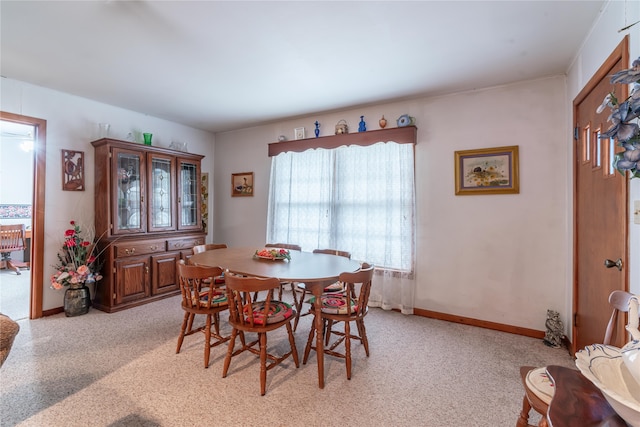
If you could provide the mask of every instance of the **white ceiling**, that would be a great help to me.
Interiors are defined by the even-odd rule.
[[[601,1],[293,1],[226,1],[4,1],[0,1],[0,75],[215,132],[236,129],[287,118],[413,97],[436,95],[565,73],[605,2]]]

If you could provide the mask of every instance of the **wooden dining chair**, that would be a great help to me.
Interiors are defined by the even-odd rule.
[[[540,367],[522,366],[520,370],[521,379],[525,392],[521,411],[515,427],[535,427],[529,423],[529,414],[532,409],[542,416],[537,427],[548,427],[547,418],[546,417],[549,405],[554,393],[554,390],[546,371],[546,367]],[[602,344],[610,345],[618,322],[618,316],[619,312],[629,312],[629,300],[633,295],[627,292],[619,290],[614,290],[609,297],[609,302],[612,308],[612,314],[606,328],[604,338]]]
[[[226,244],[204,244],[200,245],[197,245],[192,248],[194,254],[196,254],[211,250],[228,248]]]
[[[303,312],[303,305],[305,302],[305,298],[310,295],[305,283],[298,283],[294,286],[292,286],[293,299],[297,314],[294,323],[294,330],[296,332],[300,317],[310,314],[309,310]],[[315,249],[312,253],[320,253],[341,256],[351,259],[351,255],[350,252],[332,249]],[[340,293],[344,291],[343,284],[339,281],[325,287],[324,292],[325,294]]]
[[[25,240],[26,230],[24,224],[13,224],[11,225],[0,225],[0,252],[2,257],[2,261],[6,266],[6,268],[15,271],[17,275],[21,275],[20,268],[29,268],[29,263],[11,260],[11,252],[24,251],[26,248],[26,244]]]
[[[345,294],[330,294],[322,295],[320,302],[313,300],[313,304],[321,303],[321,314],[323,322],[323,328],[325,343],[324,353],[332,356],[345,358],[347,378],[351,379],[352,368],[351,341],[355,339],[361,342],[365,350],[365,354],[369,358],[369,348],[364,319],[368,312],[368,302],[374,270],[373,264],[363,263],[361,269],[356,272],[345,272],[339,275],[339,280],[344,284]],[[311,329],[304,353],[303,364],[307,362],[311,349],[317,350],[313,344],[316,331],[315,327]],[[335,350],[344,341],[344,354]],[[339,336],[334,343],[330,343],[331,335]],[[351,322],[355,323],[357,331],[352,331],[350,326]],[[341,324],[345,326],[343,330],[333,329]]]
[[[200,245],[197,245],[192,248],[193,254],[198,254],[207,251],[219,249],[223,249],[227,248],[227,244],[204,244]],[[222,275],[214,278],[215,286],[220,288],[224,287],[224,273]],[[210,283],[210,279],[206,279],[204,283]]]
[[[205,336],[204,349],[204,367],[208,369],[210,357],[210,349],[229,340],[229,336],[221,336],[220,331],[220,312],[228,309],[227,297],[225,292],[205,282],[205,280],[222,275],[222,270],[217,267],[209,267],[186,265],[182,259],[176,263],[182,299],[182,308],[185,312],[177,345],[176,354],[180,352],[184,337],[199,332],[203,332]],[[199,313],[206,316],[205,324],[198,327],[193,326],[195,318]]]
[[[280,281],[276,278],[241,277],[227,272],[226,277],[227,297],[229,301],[229,322],[233,328],[223,369],[222,377],[226,378],[232,357],[245,351],[249,351],[260,356],[260,387],[261,395],[265,395],[266,389],[266,372],[292,355],[296,368],[300,366],[291,323],[295,312],[291,305],[273,298],[275,292],[280,286]],[[280,356],[268,353],[267,348],[267,333],[285,326],[287,330],[291,350]],[[265,300],[253,301],[252,294],[257,292],[266,292]],[[245,339],[245,333],[257,333],[258,338],[248,344]],[[238,335],[240,335],[241,348],[235,350],[235,342]],[[254,347],[258,344],[258,348]]]
[[[302,250],[301,246],[296,244],[280,243],[267,243],[264,247],[271,248],[282,248],[290,250],[300,251]],[[279,299],[282,300],[283,291],[285,287],[290,286],[292,290],[292,293],[294,293],[294,288],[295,284],[291,282],[281,282],[281,284],[278,296]],[[296,305],[294,299],[294,305],[298,306]]]

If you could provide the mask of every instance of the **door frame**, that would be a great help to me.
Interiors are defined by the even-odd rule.
[[[31,262],[30,303],[29,318],[34,319],[42,317],[43,313],[44,259],[44,229],[45,207],[46,161],[46,120],[0,111],[0,120],[30,125],[34,127],[34,143],[33,170],[34,176],[32,194],[32,241],[30,257]]]
[[[626,35],[578,94],[573,101],[573,129],[577,128],[577,110],[579,105],[597,85],[602,79],[606,78],[608,71],[620,60],[623,68],[629,68],[629,36]],[[578,140],[574,138],[572,142],[573,148],[573,229],[573,300],[571,321],[572,325],[572,331],[571,354],[575,354],[577,350],[577,329],[575,319],[578,307],[578,267],[577,250],[578,246],[577,225],[577,174],[575,166],[579,160]],[[623,255],[624,259],[624,290],[629,292],[629,271],[628,267],[629,253],[629,232],[628,228],[629,222],[629,181],[625,173],[624,216],[624,234],[625,238]],[[623,84],[622,91],[623,100],[628,96],[628,86]]]

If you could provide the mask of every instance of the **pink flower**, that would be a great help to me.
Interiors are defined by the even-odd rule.
[[[86,247],[91,245],[91,243],[87,241],[83,241],[81,245],[81,246]]]
[[[75,240],[71,239],[69,239],[65,241],[65,245],[68,247],[75,247],[76,245],[76,244]]]
[[[82,265],[78,267],[77,271],[78,275],[83,276],[89,273],[89,269],[86,265]]]

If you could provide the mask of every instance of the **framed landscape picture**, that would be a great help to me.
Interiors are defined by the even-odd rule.
[[[459,151],[455,151],[455,195],[492,194],[519,194],[519,167],[518,146],[499,147]]]

